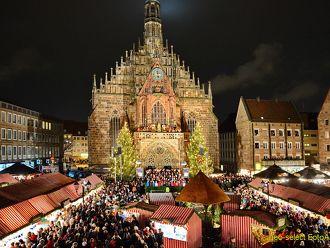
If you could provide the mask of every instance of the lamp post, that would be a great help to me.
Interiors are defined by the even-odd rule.
[[[269,201],[270,193],[272,193],[273,192],[275,187],[275,183],[273,181],[269,181],[265,182],[263,181],[261,182],[264,187],[267,187],[267,201],[269,206],[270,200]],[[270,189],[270,185],[271,183],[271,187]]]
[[[91,186],[91,182],[90,184],[89,180],[82,180],[81,187],[82,185],[82,193],[83,205],[85,204],[84,199],[85,193],[85,189],[89,190]],[[76,191],[77,193],[79,188],[79,183],[77,181],[74,183],[74,187]]]

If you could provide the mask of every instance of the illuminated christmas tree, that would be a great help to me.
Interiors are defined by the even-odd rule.
[[[212,161],[208,153],[208,149],[206,148],[206,144],[204,136],[203,136],[201,127],[199,123],[197,123],[195,128],[191,136],[190,137],[190,142],[188,146],[187,153],[187,155],[189,163],[190,172],[191,176],[195,176],[200,170],[205,174],[208,175],[212,173],[213,171]]]
[[[126,121],[124,125],[122,128],[119,133],[117,140],[117,144],[121,147],[122,157],[122,172],[124,177],[130,177],[135,175],[135,168],[136,162],[138,158],[135,146],[133,142],[133,139],[129,130]],[[118,173],[119,161],[119,157],[117,157],[117,171]],[[118,152],[118,147],[117,149],[117,154]]]

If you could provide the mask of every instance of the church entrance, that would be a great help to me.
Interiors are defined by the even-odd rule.
[[[155,145],[154,145],[148,149],[145,153],[144,163],[143,163],[145,167],[151,166],[157,168],[163,168],[164,166],[168,166],[177,167],[178,161],[173,151],[171,151],[171,148],[167,146],[163,143],[159,143]]]

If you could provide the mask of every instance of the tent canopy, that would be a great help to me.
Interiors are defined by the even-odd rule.
[[[11,166],[1,171],[0,174],[3,174],[8,173],[12,175],[24,175],[37,174],[41,173],[39,171],[25,165],[20,163],[16,163]]]
[[[275,164],[273,164],[273,165],[262,171],[256,174],[254,174],[254,177],[262,178],[266,179],[275,180],[284,179],[295,178],[297,177],[293,175],[284,170],[279,166]]]
[[[176,199],[176,201],[187,202],[200,203],[204,205],[216,204],[230,201],[230,199],[218,185],[216,184],[202,172],[200,171],[195,177],[190,180],[189,184],[185,186],[185,188],[181,191],[180,195]]]
[[[318,170],[313,167],[309,166],[300,171],[297,172],[293,175],[300,177],[298,178],[309,179],[330,179],[330,176],[326,174],[321,171]]]

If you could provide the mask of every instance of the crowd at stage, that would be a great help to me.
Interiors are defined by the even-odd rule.
[[[270,201],[268,205],[268,199],[263,195],[248,187],[240,187],[236,189],[237,193],[241,195],[241,204],[240,209],[251,210],[260,210],[265,211],[277,216],[285,216],[290,224],[282,231],[277,231],[276,236],[278,237],[291,237],[303,236],[302,240],[286,240],[286,238],[282,240],[277,240],[273,246],[274,247],[330,247],[330,227],[325,224],[321,218],[315,216],[311,216],[307,211],[300,211],[283,202]],[[329,239],[327,240],[323,240],[319,239],[313,240],[308,239],[308,235],[319,235],[325,237],[328,235]]]
[[[187,183],[187,181],[183,176],[179,169],[147,169],[145,172],[145,185],[148,187],[154,187],[169,186],[176,187],[180,186],[184,187]]]
[[[226,175],[221,175],[214,177],[213,176],[213,181],[217,184],[218,184],[220,188],[227,192],[230,191],[235,191],[236,188],[240,186],[247,185],[250,181],[251,183],[252,178],[247,176],[242,176],[233,174],[230,174]]]
[[[163,247],[163,234],[161,229],[157,230],[150,222],[144,227],[139,227],[139,223],[135,216],[124,216],[117,210],[119,206],[124,205],[129,202],[139,201],[143,199],[138,179],[131,182],[115,182],[108,181],[106,186],[85,198],[85,204],[73,205],[65,209],[65,211],[58,214],[56,221],[50,223],[49,228],[40,228],[37,233],[28,232],[26,240],[21,239],[18,243],[12,243],[11,248],[20,247],[53,248],[53,247],[66,248],[86,247],[87,248],[118,248],[122,247],[135,248],[154,248]]]

